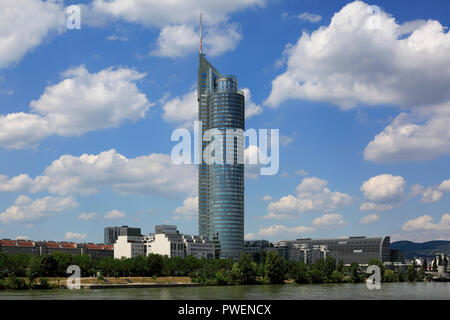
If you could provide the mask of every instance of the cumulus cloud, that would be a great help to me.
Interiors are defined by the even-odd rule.
[[[428,203],[437,202],[444,196],[444,192],[446,193],[450,193],[450,180],[445,180],[438,186],[434,186],[424,187],[420,184],[416,184],[411,187],[410,196],[413,197],[420,195],[422,197],[421,202]]]
[[[94,212],[90,212],[92,213],[81,213],[78,217],[78,219],[87,221],[98,218],[98,214]]]
[[[379,162],[415,160],[428,160],[450,152],[450,136],[446,127],[450,116],[450,92],[445,85],[450,82],[450,36],[445,27],[435,20],[407,22],[399,25],[392,16],[384,11],[374,12],[369,5],[361,1],[356,1],[346,5],[334,15],[329,25],[318,29],[310,33],[304,32],[295,45],[287,45],[285,52],[286,62],[286,71],[273,80],[271,92],[265,103],[274,108],[287,99],[304,99],[329,102],[343,109],[350,109],[359,105],[384,106],[397,106],[409,111],[401,114],[366,147],[364,154],[366,160]]]
[[[306,234],[314,232],[314,228],[302,226],[288,227],[281,225],[273,225],[271,226],[258,229],[260,230],[256,233],[249,233],[244,237],[248,240],[261,239],[272,239],[279,236],[290,237]]]
[[[83,240],[87,237],[87,233],[79,234],[81,233],[71,232],[66,232],[65,236],[65,240],[75,240],[73,239],[79,240]]]
[[[0,69],[20,61],[26,53],[39,45],[52,33],[57,34],[65,31],[65,16],[64,9],[61,2],[52,0],[45,1],[37,0],[2,0],[0,3]]]
[[[107,219],[116,219],[125,218],[126,216],[126,214],[127,213],[116,210],[112,210],[104,215],[104,218]]]
[[[440,221],[435,221],[435,219],[429,215],[426,214],[415,219],[409,220],[403,224],[400,232],[394,233],[392,235],[392,239],[396,240],[408,240],[416,242],[422,242],[434,240],[450,240],[450,214],[442,214]]]
[[[335,228],[344,226],[347,224],[344,220],[342,216],[340,214],[332,213],[330,214],[325,214],[322,216],[313,220],[312,223],[313,226],[319,228]]]
[[[263,110],[261,106],[256,104],[252,101],[250,89],[246,88],[243,88],[242,91],[244,92],[245,102],[245,118],[248,119],[254,116],[261,114]]]
[[[446,154],[450,154],[450,133],[447,126],[450,121],[450,104],[440,107],[441,111],[429,112],[426,114],[418,114],[414,110],[412,114],[402,113],[395,118],[381,133],[377,134],[364,150],[364,155],[365,159],[377,162],[384,162],[407,161],[411,160],[418,161],[430,160]]]
[[[450,179],[444,181],[440,184],[439,189],[440,190],[445,192],[449,192],[450,194]]]
[[[228,21],[230,14],[250,8],[262,7],[266,0],[248,0],[242,1],[234,0],[221,3],[217,1],[208,1],[200,3],[195,0],[177,0],[173,1],[139,0],[133,2],[94,0],[91,6],[92,11],[102,13],[120,19],[150,27],[156,27],[161,30],[157,42],[157,48],[151,53],[160,56],[176,57],[197,51],[199,41],[198,22],[200,12],[203,12],[205,38],[204,36],[205,49],[208,54],[214,56],[235,48],[242,36],[238,26]]]
[[[71,155],[63,155],[44,170],[43,174],[32,179],[26,174],[9,179],[4,176],[0,176],[0,191],[18,192],[18,191],[35,193],[44,191],[49,193],[62,195],[71,194],[79,194],[84,195],[98,193],[102,187],[109,187],[113,191],[120,194],[149,194],[173,197],[175,193],[191,193],[195,182],[196,168],[192,166],[173,165],[170,156],[162,154],[152,154],[129,159],[113,149],[98,154],[84,154],[78,157]]]
[[[297,187],[297,196],[289,195],[282,197],[279,201],[271,202],[269,203],[267,208],[269,212],[278,213],[298,213],[324,211],[328,212],[339,208],[348,206],[354,202],[355,198],[347,194],[336,191],[332,191],[327,187],[328,181],[313,177],[308,178],[304,178],[301,183]]]
[[[92,74],[88,72],[84,66],[80,66],[66,71],[63,76],[67,78],[55,85],[48,86],[40,98],[30,103],[32,113],[16,113],[4,115],[0,115],[0,146],[7,148],[15,148],[34,147],[43,139],[49,135],[56,134],[63,136],[77,136],[95,130],[118,127],[125,121],[136,121],[144,116],[151,105],[144,94],[138,90],[135,82],[146,75],[128,68],[108,68]]]
[[[72,209],[78,205],[72,197],[54,197],[48,196],[44,198],[33,200],[27,196],[21,195],[16,200],[13,206],[7,208],[4,212],[0,213],[0,220],[2,223],[21,222],[33,222],[38,221],[53,215],[59,213]]]
[[[366,216],[362,218],[361,217],[360,223],[363,224],[370,224],[375,222],[379,220],[379,219],[378,215],[375,214],[371,214]]]
[[[425,215],[412,220],[407,221],[402,227],[402,231],[418,231],[425,230],[446,231],[450,231],[450,214],[444,214],[441,218],[441,220],[437,223],[434,222],[434,218],[428,215]]]
[[[175,58],[184,56],[197,50],[199,45],[199,32],[194,25],[187,25],[186,24],[163,27],[157,40],[157,47],[151,51],[151,55]],[[238,26],[232,23],[222,23],[221,25],[209,27],[203,40],[204,48],[204,52],[211,56],[217,56],[227,51],[234,50],[242,36]]]
[[[185,94],[180,97],[175,97],[167,101],[163,106],[163,112],[162,117],[166,122],[173,123],[182,123],[186,127],[193,127],[193,121],[198,120],[198,111],[197,90],[195,89]]]
[[[385,211],[401,205],[404,198],[404,191],[406,186],[406,182],[402,176],[394,176],[390,174],[383,174],[371,178],[363,183],[360,189],[364,194],[365,200],[367,201],[360,206],[360,210],[367,211]]]
[[[189,197],[184,200],[183,205],[184,206],[177,207],[174,212],[176,216],[174,218],[175,220],[188,219],[188,220],[192,219],[196,217],[198,212],[198,196],[194,196],[196,197]]]

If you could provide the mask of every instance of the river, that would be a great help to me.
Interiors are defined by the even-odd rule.
[[[420,299],[443,299],[450,300],[450,283],[421,282],[423,283],[382,283],[379,290],[369,290],[365,284],[337,284],[303,285],[292,284],[278,285],[236,286],[214,287],[161,288],[115,289],[67,290],[44,290],[22,291],[0,291],[0,300],[9,299],[39,299],[43,300],[62,299],[74,300],[83,299],[89,299],[112,300],[116,299],[137,300],[141,299],[154,300],[162,299],[166,300],[195,299],[206,300],[212,299],[223,300],[256,300],[261,299],[290,300],[325,299],[329,300],[342,299],[375,299],[380,300],[399,299],[403,300]]]

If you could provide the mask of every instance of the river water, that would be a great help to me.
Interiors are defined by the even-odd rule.
[[[9,299],[67,299],[71,300],[86,299],[112,300],[116,299],[137,300],[141,299],[154,300],[176,300],[185,299],[194,300],[198,299],[203,300],[215,299],[220,300],[243,300],[262,299],[290,300],[325,299],[329,300],[340,299],[346,300],[351,299],[399,299],[403,300],[420,299],[441,299],[450,300],[450,283],[421,282],[423,283],[381,283],[381,289],[369,290],[365,284],[338,284],[304,285],[291,284],[279,285],[237,286],[213,287],[157,288],[100,289],[90,290],[44,290],[22,291],[0,291],[0,300]]]

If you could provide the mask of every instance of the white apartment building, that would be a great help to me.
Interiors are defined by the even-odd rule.
[[[124,257],[127,258],[133,258],[137,256],[144,256],[146,253],[146,246],[144,242],[144,236],[118,236],[117,240],[114,244],[114,259],[120,259]]]
[[[128,258],[132,258],[141,255],[157,254],[166,256],[170,258],[177,257],[186,258],[189,254],[197,258],[206,258],[210,259],[215,257],[215,248],[214,244],[209,242],[201,236],[187,235],[180,234],[176,226],[168,225],[157,225],[155,228],[155,233],[148,236],[119,236],[117,241],[114,244],[114,258],[119,259],[123,257]]]
[[[214,244],[209,242],[204,238],[200,236],[188,235],[180,234],[176,227],[177,226],[165,225],[155,226],[155,234],[148,237],[147,246],[147,254],[156,254],[165,255],[169,257],[180,257],[184,258],[190,255],[192,255],[197,258],[214,258],[215,254],[215,248]]]

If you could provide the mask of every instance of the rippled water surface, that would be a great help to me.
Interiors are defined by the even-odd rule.
[[[444,299],[450,300],[450,283],[441,283],[425,282],[423,283],[382,283],[381,290],[368,290],[365,284],[336,284],[314,285],[298,285],[294,284],[278,285],[238,286],[216,287],[161,288],[115,289],[81,290],[64,290],[0,291],[0,299],[68,299],[72,300],[83,299],[98,299],[102,300],[113,299],[129,299],[133,300],[144,299],[154,300],[161,299],[167,300],[190,299],[200,299],[204,300],[213,299],[225,300],[232,299],[240,300],[245,299],[347,299]]]

